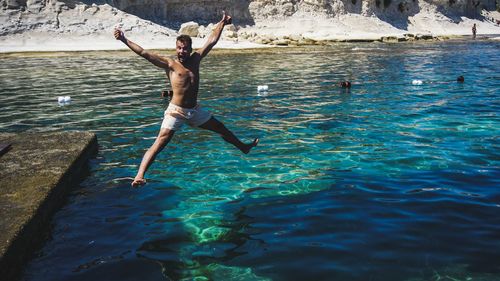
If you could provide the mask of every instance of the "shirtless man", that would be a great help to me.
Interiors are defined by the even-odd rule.
[[[143,57],[156,66],[164,69],[172,85],[173,95],[169,105],[165,112],[164,117],[159,134],[154,143],[145,153],[141,162],[138,172],[131,185],[135,187],[142,185],[146,183],[144,177],[147,170],[152,163],[159,152],[167,145],[174,135],[175,131],[179,130],[184,123],[212,131],[219,134],[227,142],[233,145],[245,154],[249,153],[251,149],[257,145],[259,140],[257,138],[252,142],[247,144],[243,143],[229,130],[219,121],[198,105],[197,101],[199,86],[199,68],[201,60],[206,56],[218,41],[225,25],[230,24],[232,20],[230,16],[224,13],[222,19],[216,26],[214,30],[202,48],[192,54],[192,41],[190,37],[186,35],[177,36],[176,47],[177,58],[174,59],[157,55],[145,50],[135,43],[127,39],[121,30],[115,29],[114,34],[115,38],[121,41],[137,54]]]

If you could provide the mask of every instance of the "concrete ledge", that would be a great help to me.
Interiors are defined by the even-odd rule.
[[[41,246],[46,239],[52,216],[63,204],[71,188],[79,183],[83,177],[88,159],[97,153],[97,139],[95,134],[86,132],[28,133],[0,133],[0,143],[12,143],[12,148],[0,158],[0,275],[2,280],[18,280],[25,264]]]

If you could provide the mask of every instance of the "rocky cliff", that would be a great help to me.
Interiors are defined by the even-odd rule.
[[[278,33],[292,33],[297,30],[305,31],[323,27],[324,34],[340,36],[354,30],[376,33],[382,29],[387,30],[411,31],[430,30],[425,26],[433,26],[432,21],[438,18],[440,22],[460,23],[465,18],[483,19],[484,11],[496,10],[500,0],[141,0],[80,0],[0,0],[0,36],[27,32],[49,32],[87,35],[88,34],[109,32],[113,27],[122,25],[126,31],[139,34],[145,32],[156,34],[175,35],[182,22],[195,21],[203,25],[218,21],[221,15],[221,10],[225,10],[233,16],[234,22],[238,27],[232,32],[247,32],[239,39],[256,38],[248,35],[255,31],[254,27],[266,28],[271,33],[272,29],[282,28]],[[199,34],[202,38],[208,32],[209,28]],[[437,28],[444,31],[449,27],[445,26]],[[238,37],[237,33],[229,37]]]
[[[0,6],[2,10],[17,10],[37,13],[45,9],[59,10],[64,7],[71,8],[81,5],[100,5],[107,4],[121,11],[155,22],[163,24],[176,23],[194,20],[201,22],[211,22],[220,15],[220,10],[225,10],[232,14],[241,23],[252,23],[271,18],[276,19],[282,19],[297,15],[332,17],[348,13],[356,13],[365,16],[377,15],[389,18],[403,18],[415,13],[424,2],[434,5],[438,10],[451,15],[472,17],[479,16],[481,10],[495,10],[498,4],[496,0],[363,0],[145,0],[141,1],[135,0],[100,0],[94,1],[84,0],[80,1],[72,0],[0,0]]]

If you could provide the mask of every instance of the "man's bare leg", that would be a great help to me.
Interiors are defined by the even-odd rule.
[[[206,122],[198,127],[209,130],[220,134],[225,141],[232,144],[245,154],[248,154],[253,147],[257,146],[259,139],[255,138],[253,142],[248,144],[243,143],[229,130],[224,126],[225,125],[213,117]]]
[[[162,151],[165,146],[169,143],[173,136],[175,132],[174,130],[170,130],[165,128],[161,128],[159,134],[156,139],[152,146],[148,149],[144,155],[139,168],[138,172],[136,176],[131,184],[133,187],[137,187],[146,183],[144,176],[147,170],[154,160],[159,152]]]

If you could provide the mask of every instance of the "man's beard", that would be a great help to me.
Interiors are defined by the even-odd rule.
[[[189,53],[188,55],[178,55],[178,59],[180,62],[184,62],[188,60],[190,57]]]

